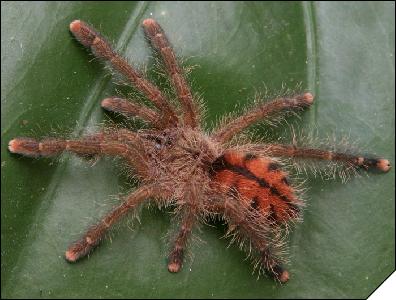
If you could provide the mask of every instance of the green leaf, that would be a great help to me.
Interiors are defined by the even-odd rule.
[[[227,247],[223,226],[205,227],[196,234],[203,242],[193,242],[191,248],[192,258],[188,259],[180,273],[171,275],[166,268],[167,247],[166,236],[170,223],[169,213],[150,208],[140,212],[140,223],[135,220],[132,231],[124,221],[114,232],[89,258],[75,264],[67,264],[62,255],[68,245],[82,234],[86,228],[117,203],[116,196],[130,187],[114,162],[106,158],[93,165],[69,154],[55,160],[22,158],[7,151],[8,140],[18,136],[77,135],[101,123],[105,115],[99,107],[100,100],[115,93],[114,78],[72,38],[67,27],[73,19],[82,19],[94,25],[136,66],[152,63],[151,53],[140,27],[143,18],[154,16],[164,28],[180,57],[188,58],[188,64],[200,66],[191,73],[194,90],[202,94],[208,107],[208,129],[221,116],[232,111],[235,105],[250,104],[256,90],[268,89],[274,96],[284,87],[294,89],[298,83],[316,95],[314,107],[301,115],[302,128],[316,128],[323,139],[329,133],[348,134],[359,146],[395,162],[394,67],[394,2],[351,3],[333,2],[298,3],[262,2],[111,2],[2,2],[1,21],[2,44],[1,127],[2,140],[1,157],[1,251],[2,297],[17,298],[89,298],[166,298],[212,297],[217,298],[281,298],[366,297],[395,268],[394,171],[355,178],[344,184],[339,181],[324,181],[309,175],[306,210],[303,223],[297,225],[290,237],[290,282],[280,285],[265,277],[256,280],[251,266],[236,246]]]

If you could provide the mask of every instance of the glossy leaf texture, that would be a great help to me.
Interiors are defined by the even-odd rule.
[[[290,121],[307,130],[315,128],[320,139],[330,133],[347,134],[365,151],[385,157],[395,164],[394,2],[261,2],[113,2],[2,2],[1,41],[2,80],[1,85],[1,275],[2,297],[15,298],[127,298],[341,298],[366,297],[394,269],[395,227],[394,168],[387,174],[372,174],[355,178],[344,184],[339,180],[330,181],[308,176],[307,206],[303,223],[297,225],[290,235],[290,281],[282,286],[263,276],[257,280],[248,261],[236,245],[227,248],[228,241],[222,237],[225,226],[202,227],[191,244],[191,254],[180,273],[171,275],[166,268],[167,238],[171,217],[170,210],[162,211],[152,207],[141,211],[139,221],[121,223],[90,257],[75,264],[68,264],[63,257],[64,249],[118,201],[117,196],[132,187],[115,161],[108,159],[91,162],[66,154],[57,159],[27,159],[7,152],[8,141],[17,136],[78,136],[88,128],[92,131],[108,116],[99,107],[100,100],[116,93],[118,80],[74,40],[68,31],[68,24],[75,19],[82,19],[94,25],[136,66],[147,66],[152,72],[153,58],[140,27],[143,18],[154,17],[162,24],[179,56],[189,65],[196,65],[190,76],[194,91],[201,94],[207,105],[208,129],[223,115],[251,102],[256,91],[265,90],[274,95],[284,88],[295,89],[298,84],[317,95],[314,107]],[[278,128],[273,134],[283,133]]]

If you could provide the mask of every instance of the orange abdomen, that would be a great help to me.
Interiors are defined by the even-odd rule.
[[[252,208],[258,210],[267,216],[269,220],[281,223],[299,216],[299,207],[302,203],[296,196],[293,188],[289,183],[287,177],[287,173],[281,170],[279,164],[267,157],[257,157],[251,154],[247,154],[234,151],[230,151],[217,158],[212,165],[212,179],[215,184],[219,184],[225,193],[238,193],[240,199],[247,202]]]

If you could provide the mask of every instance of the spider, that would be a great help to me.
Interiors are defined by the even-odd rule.
[[[179,228],[172,241],[167,265],[169,272],[180,272],[193,229],[215,218],[220,218],[228,224],[227,235],[242,244],[257,267],[279,282],[284,283],[289,280],[290,274],[284,267],[283,243],[290,224],[301,219],[303,203],[293,183],[277,158],[288,157],[338,162],[352,168],[375,169],[386,172],[390,169],[389,160],[307,147],[300,147],[294,144],[250,143],[239,145],[232,142],[234,137],[255,123],[286,112],[299,111],[312,105],[315,97],[309,92],[288,96],[282,96],[271,101],[258,103],[240,116],[226,121],[210,132],[205,132],[202,127],[202,110],[191,91],[185,75],[163,30],[157,22],[151,18],[143,20],[143,27],[150,44],[162,60],[177,99],[171,101],[152,83],[123,59],[96,30],[78,19],[70,23],[70,31],[80,43],[91,50],[95,56],[106,61],[117,71],[126,77],[134,87],[150,101],[152,106],[117,97],[106,98],[100,103],[104,109],[128,117],[139,118],[146,123],[147,128],[134,131],[122,127],[105,128],[97,133],[84,136],[78,139],[60,139],[54,138],[38,140],[24,137],[13,138],[8,145],[9,152],[30,157],[45,157],[58,155],[66,151],[82,156],[117,156],[123,158],[139,179],[139,186],[125,197],[124,201],[108,213],[96,224],[90,227],[82,237],[71,245],[65,253],[65,260],[74,262],[88,255],[101,241],[112,225],[129,212],[150,199],[161,207],[168,205],[174,207],[174,220]]]

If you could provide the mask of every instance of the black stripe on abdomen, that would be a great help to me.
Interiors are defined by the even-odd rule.
[[[269,188],[271,193],[272,194],[279,197],[285,202],[290,203],[291,201],[289,198],[282,194],[274,187],[269,185],[269,183],[263,179],[258,177],[251,172],[247,169],[243,167],[237,166],[231,164],[225,159],[224,154],[215,160],[212,164],[211,169],[211,175],[217,172],[224,170],[228,170],[258,183],[260,187]]]

